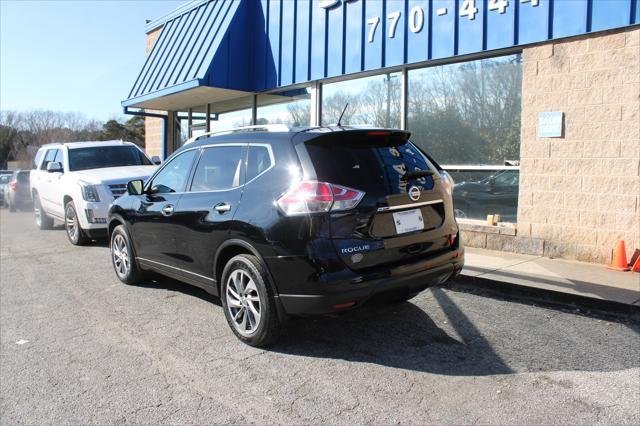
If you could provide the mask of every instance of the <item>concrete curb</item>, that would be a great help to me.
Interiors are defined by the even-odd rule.
[[[604,318],[618,322],[625,322],[640,323],[640,306],[584,296],[546,289],[531,287],[474,276],[461,275],[444,286],[455,291],[460,291],[502,298],[509,301],[534,303],[541,306],[557,309],[578,311],[577,313]]]

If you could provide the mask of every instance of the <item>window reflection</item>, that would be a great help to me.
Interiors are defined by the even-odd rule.
[[[519,161],[522,71],[520,54],[408,71],[408,128],[412,133],[412,141],[425,150],[442,164],[474,164],[503,165],[507,161]]]
[[[401,119],[401,72],[378,75],[358,79],[326,84],[322,85],[322,125],[336,124],[348,102],[348,106],[341,120],[341,124],[359,125],[364,124],[376,127],[399,128]]]
[[[290,127],[303,126],[308,126],[311,124],[310,113],[310,88],[299,88],[282,92],[259,95],[257,101],[257,125],[272,124],[284,124]]]
[[[413,70],[408,71],[408,128],[412,133],[412,140],[442,165],[459,166],[479,165],[502,166],[506,164],[515,164],[519,161],[522,75],[521,54]],[[487,215],[498,214],[505,221],[515,222],[517,214],[519,170],[464,171],[451,166],[450,171],[456,183],[453,194],[456,214],[459,218],[479,219],[486,220]]]

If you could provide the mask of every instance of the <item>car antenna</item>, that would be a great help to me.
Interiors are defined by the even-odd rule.
[[[339,127],[341,127],[341,121],[345,112],[346,112],[347,106],[348,108],[349,103],[346,103],[346,104],[338,120],[337,125]]]

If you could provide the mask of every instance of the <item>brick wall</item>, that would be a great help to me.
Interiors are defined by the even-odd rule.
[[[629,250],[640,246],[640,28],[635,28],[550,43],[524,49],[522,104],[521,163],[518,217],[518,236],[543,241],[544,256],[564,257],[600,263],[609,262],[612,247],[618,239],[624,239]],[[544,111],[563,111],[565,115],[565,138],[537,138],[537,114]]]
[[[162,148],[163,136],[163,118],[145,117],[145,151],[150,156],[154,156],[156,155],[162,158],[163,152]],[[146,49],[147,56],[149,54],[162,29],[161,27],[147,34]],[[159,111],[154,111],[150,110],[146,112],[161,112]]]

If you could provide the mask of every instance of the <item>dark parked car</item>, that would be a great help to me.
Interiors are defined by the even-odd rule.
[[[227,321],[239,340],[258,347],[273,342],[287,316],[330,313],[358,307],[375,295],[390,301],[405,301],[430,286],[440,284],[456,276],[463,266],[463,249],[459,241],[451,196],[452,182],[447,173],[409,141],[408,131],[331,127],[294,129],[288,132],[236,131],[199,140],[175,152],[143,186],[142,181],[130,181],[127,195],[116,200],[109,211],[109,231],[113,265],[119,280],[131,285],[143,280],[142,271],[151,270],[198,286],[213,294],[220,295]]]
[[[14,172],[5,187],[4,196],[4,203],[12,213],[17,209],[22,209],[31,208],[32,204],[32,201],[30,193],[30,170],[20,170]]]
[[[456,217],[463,218],[483,219],[490,214],[500,214],[504,222],[516,222],[519,181],[519,170],[504,170],[496,173],[482,180],[475,182],[461,182],[454,185],[453,195]]]

